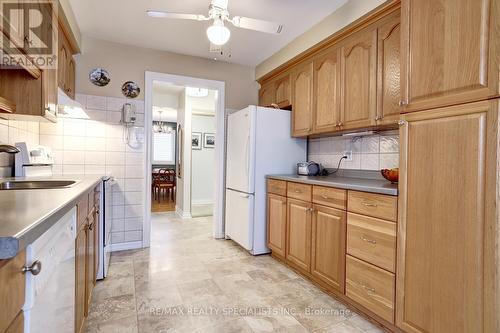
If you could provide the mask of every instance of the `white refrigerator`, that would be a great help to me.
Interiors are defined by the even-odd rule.
[[[265,176],[269,174],[295,174],[297,162],[306,161],[307,147],[307,139],[291,138],[291,112],[287,111],[252,106],[229,115],[227,125],[227,152],[225,228],[226,237],[233,240],[254,255],[269,253],[267,245],[266,209],[266,181]]]

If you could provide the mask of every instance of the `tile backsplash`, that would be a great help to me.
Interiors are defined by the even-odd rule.
[[[386,168],[396,168],[399,164],[399,134],[397,130],[381,132],[369,136],[351,137],[345,137],[339,136],[314,139],[309,139],[308,160],[322,164],[325,168],[337,168],[340,159],[345,151],[352,151],[352,161],[343,160],[340,166],[343,169],[370,170],[378,170]]]
[[[54,161],[53,174],[58,175],[97,175],[112,174],[116,180],[113,203],[112,238],[112,244],[138,241],[142,241],[143,219],[143,199],[144,165],[145,151],[142,143],[144,135],[144,102],[140,100],[129,100],[122,98],[85,95],[77,94],[76,98],[84,107],[89,119],[83,119],[59,118],[57,123],[43,122],[9,121],[0,119],[0,142],[12,144],[21,141],[26,141],[47,146],[53,149]],[[120,122],[122,105],[127,102],[134,104],[137,114],[136,127],[129,130],[130,144],[125,143],[127,132]],[[12,165],[12,158],[4,154],[0,154],[0,165]]]

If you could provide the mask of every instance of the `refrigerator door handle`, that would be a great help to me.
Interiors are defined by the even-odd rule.
[[[246,175],[248,179],[249,177],[249,173],[250,169],[249,162],[249,148],[250,136],[250,132],[247,137],[247,140],[245,148],[245,152],[246,168]]]
[[[241,194],[240,197],[244,198],[248,198],[251,196],[248,194]]]

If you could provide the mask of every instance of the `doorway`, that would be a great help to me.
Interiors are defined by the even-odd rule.
[[[160,198],[160,202],[170,202],[169,210],[174,209],[177,216],[183,218],[213,215],[213,237],[224,238],[224,217],[225,133],[225,109],[224,105],[225,87],[224,82],[174,75],[151,72],[145,72],[145,134],[146,150],[145,169],[148,175],[145,182],[145,210],[143,247],[149,247],[151,238],[151,215],[154,205],[153,200]],[[161,146],[171,145],[174,140],[174,164],[165,163],[170,161],[154,161],[154,135],[163,131],[174,135]],[[159,172],[160,169],[173,170],[175,174],[175,185],[155,192],[153,171]],[[165,93],[178,94],[177,106],[161,104],[155,94],[161,90]],[[174,111],[177,115],[174,121]]]

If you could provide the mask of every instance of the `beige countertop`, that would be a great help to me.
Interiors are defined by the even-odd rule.
[[[59,220],[63,216],[76,205],[82,195],[86,193],[94,187],[101,181],[103,176],[98,175],[88,176],[73,175],[71,176],[59,176],[35,178],[31,178],[28,180],[74,180],[78,183],[66,188],[51,189],[17,190],[0,190],[0,259],[7,259],[13,257],[40,236]],[[8,180],[23,180],[23,178],[1,178],[0,182]]]

